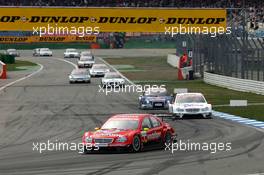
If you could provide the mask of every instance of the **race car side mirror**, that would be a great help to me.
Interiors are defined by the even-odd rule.
[[[93,129],[97,130],[96,131],[101,129],[98,127],[97,127]]]
[[[143,131],[149,131],[149,128],[144,128]]]

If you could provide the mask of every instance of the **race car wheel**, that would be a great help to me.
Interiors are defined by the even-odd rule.
[[[84,155],[90,153],[89,149],[88,151],[84,146],[83,149],[82,154]],[[80,153],[81,153],[81,152],[80,151]]]
[[[132,143],[132,147],[131,147],[133,152],[139,152],[141,149],[141,141],[139,136],[137,135],[135,136],[134,137]]]
[[[210,114],[206,116],[206,119],[212,119],[212,114]]]
[[[168,146],[172,141],[172,136],[170,132],[166,132],[164,139],[164,145],[165,147],[165,142]]]
[[[141,103],[139,103],[139,109],[144,110],[145,110],[145,109]]]

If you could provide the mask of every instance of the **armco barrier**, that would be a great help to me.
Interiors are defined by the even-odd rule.
[[[257,93],[255,94],[260,94],[264,95],[264,82],[251,80],[235,78],[211,73],[205,72],[204,73],[204,82],[209,84],[227,88],[239,91]]]
[[[0,79],[6,79],[7,77],[7,72],[6,74],[7,70],[6,64],[1,61],[0,62]]]

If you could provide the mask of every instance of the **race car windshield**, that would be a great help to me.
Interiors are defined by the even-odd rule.
[[[44,48],[40,50],[44,51],[49,51],[49,49],[47,48]]]
[[[66,52],[76,52],[76,49],[67,49]]]
[[[73,70],[72,75],[85,75],[87,73],[84,71],[74,71]]]
[[[138,120],[110,120],[106,122],[101,129],[113,129],[128,130],[134,130],[138,128]]]
[[[167,95],[167,91],[146,91],[144,95],[147,96],[155,97],[156,96],[166,96]]]
[[[81,57],[80,60],[82,61],[93,60],[93,57],[89,56],[91,57]]]
[[[106,73],[105,78],[110,78],[108,79],[113,78],[120,78],[122,77],[118,74],[107,74]]]
[[[205,103],[205,99],[201,96],[178,96],[180,97],[176,98],[176,103]]]
[[[93,68],[96,69],[106,69],[107,67],[103,65],[94,65]]]
[[[91,56],[91,54],[89,53],[83,53],[80,55],[85,56]]]

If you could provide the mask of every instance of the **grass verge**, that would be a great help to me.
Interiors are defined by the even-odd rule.
[[[146,57],[136,58],[132,58],[106,58],[105,60],[109,63],[113,65],[119,65],[126,64],[134,66],[134,69],[144,70],[142,71],[131,71],[127,70],[122,72],[127,78],[133,81],[138,84],[147,85],[145,84],[152,85],[154,84],[157,85],[165,84],[169,91],[172,93],[174,88],[187,88],[191,92],[200,92],[204,94],[208,102],[214,105],[222,105],[229,104],[229,100],[248,100],[248,103],[264,103],[264,96],[251,93],[241,92],[228,89],[206,84],[202,80],[184,81],[177,81],[177,69],[173,68],[166,63],[166,57]],[[215,110],[232,114],[244,117],[252,118],[264,121],[264,105],[253,105],[255,106],[241,107],[231,107],[227,106],[221,107],[214,107],[214,111]]]
[[[7,71],[19,71],[28,69],[25,67],[37,66],[37,64],[29,61],[16,60],[14,64],[7,64]]]

